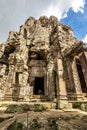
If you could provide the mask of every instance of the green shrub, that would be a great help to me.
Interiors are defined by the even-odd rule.
[[[33,111],[42,111],[47,109],[42,105],[40,104],[29,105],[27,104],[22,104],[20,105],[9,105],[5,112],[8,113],[22,112]]]
[[[8,130],[25,130],[27,129],[23,128],[23,124],[15,122],[16,123],[11,124],[7,129]]]
[[[81,103],[79,102],[76,102],[72,103],[73,108],[77,108],[80,109],[81,107]]]
[[[43,111],[47,109],[42,105],[40,104],[36,104],[34,110],[35,111]]]
[[[39,130],[37,129],[41,128],[41,124],[42,123],[38,122],[38,117],[37,119],[33,119],[30,125],[30,129],[35,130]]]
[[[30,109],[29,105],[25,104],[22,105],[9,105],[5,112],[8,113],[23,112],[31,110]]]

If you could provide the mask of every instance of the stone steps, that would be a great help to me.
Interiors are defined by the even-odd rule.
[[[44,101],[52,101],[53,99],[47,95],[34,95],[26,97],[26,99],[25,99],[22,97],[18,97],[16,96],[12,97],[12,95],[7,95],[1,100],[4,101],[12,101],[13,100],[19,102],[17,101],[22,102],[20,101],[24,102],[24,100],[31,102],[35,102],[39,101],[43,102]]]

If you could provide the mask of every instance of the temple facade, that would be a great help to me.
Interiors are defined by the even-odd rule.
[[[2,44],[0,44],[0,101],[6,100],[11,101],[11,100],[16,101],[29,101],[36,96],[45,98],[53,100],[56,99],[60,101],[67,101],[78,100],[83,101],[87,100],[87,48],[83,42],[78,40],[75,38],[72,30],[71,27],[62,24],[58,21],[56,17],[52,16],[49,18],[45,17],[47,16],[43,16],[36,20],[35,18],[31,17],[26,21],[24,25],[21,26],[19,32],[10,32],[8,38],[6,42]]]

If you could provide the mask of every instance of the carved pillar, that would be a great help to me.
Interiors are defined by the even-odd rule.
[[[21,83],[20,92],[20,96],[19,94],[20,98],[19,96],[20,99],[24,99],[24,101],[29,101],[33,94],[33,86],[30,86],[29,81],[28,77],[29,79],[29,74],[27,69],[26,71],[25,71],[21,74],[19,76],[19,83]],[[33,77],[32,79],[34,80]]]
[[[47,82],[47,75],[45,73],[44,80],[44,95],[48,95]]]
[[[74,82],[72,71],[72,60],[71,62],[69,58],[66,62],[67,71],[68,75],[68,93],[72,93],[70,94],[75,93]]]
[[[74,80],[75,88],[78,101],[81,97],[82,93],[81,86],[78,74],[76,63],[75,58],[72,63],[72,71]]]
[[[14,65],[10,65],[9,67],[9,71],[7,79],[7,86],[8,86],[5,94],[5,98],[7,98],[7,100],[12,100],[13,98],[13,92],[14,86],[13,88],[14,76]]]
[[[48,71],[48,67],[47,70],[47,82],[45,83],[47,83],[46,87],[47,85],[46,91],[46,95],[50,94],[49,93],[49,83],[48,78],[49,76]]]
[[[58,74],[59,88],[59,99],[62,100],[66,100],[67,99],[67,95],[65,82],[64,77],[64,72],[62,60],[60,57],[59,59],[57,59],[58,70]]]
[[[66,86],[64,76],[64,71],[62,58],[58,58],[57,60],[58,70],[58,83],[59,89],[58,102],[58,108],[68,108],[68,102],[67,97]]]
[[[48,95],[54,96],[55,95],[54,84],[53,70],[54,64],[51,60],[48,64],[47,69],[47,91]]]

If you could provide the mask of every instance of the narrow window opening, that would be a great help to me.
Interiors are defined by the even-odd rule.
[[[15,83],[18,84],[19,84],[19,74],[20,73],[16,72],[15,77]]]
[[[9,65],[6,66],[5,75],[8,75],[9,71]]]

